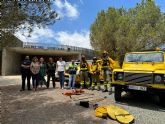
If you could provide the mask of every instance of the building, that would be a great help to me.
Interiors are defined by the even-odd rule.
[[[61,57],[66,61],[69,61],[73,59],[75,60],[79,60],[80,59],[82,54],[86,55],[87,58],[90,59],[92,58],[94,53],[93,50],[89,49],[82,48],[78,47],[64,45],[46,44],[34,43],[18,41],[19,42],[18,44],[13,46],[13,45],[8,46],[2,49],[1,54],[1,75],[5,76],[6,75],[15,75],[20,74],[20,66],[22,61],[25,57],[27,55],[31,56],[29,57],[31,58],[35,56],[40,57],[44,57],[44,58],[47,62],[49,57],[53,57],[53,58],[56,62],[60,56]]]

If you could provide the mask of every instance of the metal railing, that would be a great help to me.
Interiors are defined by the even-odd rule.
[[[83,54],[88,54],[88,56],[92,56],[94,54],[94,50],[85,48],[78,47],[74,46],[64,45],[53,44],[39,43],[24,42],[23,43],[23,48],[28,48],[43,49],[55,50],[59,50],[70,51],[79,52]]]

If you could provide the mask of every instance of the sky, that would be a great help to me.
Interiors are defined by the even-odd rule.
[[[141,2],[141,0],[53,0],[52,8],[58,12],[60,19],[55,24],[40,28],[35,27],[33,32],[30,37],[28,37],[26,31],[22,31],[22,30],[18,31],[15,35],[16,36],[21,40],[24,42],[35,42],[39,43],[56,44],[68,45],[81,47],[86,48],[92,48],[90,44],[90,40],[89,36],[90,32],[90,27],[93,22],[94,22],[98,12],[102,10],[107,10],[109,6],[110,7],[120,8],[122,7],[127,8],[125,9],[131,8],[136,6],[136,4]],[[156,3],[160,8],[162,12],[165,12],[165,0],[155,0]]]

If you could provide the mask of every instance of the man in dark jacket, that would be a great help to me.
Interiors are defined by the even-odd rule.
[[[53,88],[55,88],[55,75],[56,65],[53,61],[53,58],[49,58],[49,61],[46,66],[47,68],[47,88],[49,88],[50,80],[50,79],[52,76]]]
[[[22,79],[22,87],[20,91],[24,91],[25,89],[25,81],[27,78],[27,86],[28,90],[32,90],[30,88],[30,80],[31,76],[30,67],[31,62],[29,58],[29,56],[26,56],[21,65],[21,69]]]

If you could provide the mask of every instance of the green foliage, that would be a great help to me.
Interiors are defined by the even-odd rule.
[[[1,40],[0,44],[1,46],[5,46],[1,44],[8,44],[9,41],[11,44],[10,36],[9,39],[6,39],[8,34],[6,33],[9,33],[14,34],[17,30],[26,29],[29,31],[29,37],[32,31],[33,31],[34,25],[39,27],[47,25],[54,24],[59,18],[57,13],[53,10],[52,6],[52,2],[48,0],[8,0],[9,1],[3,0],[3,1],[1,0],[0,3],[0,10],[1,14],[0,25],[1,34],[2,32],[0,39]],[[25,26],[20,26],[22,24]],[[6,29],[10,29],[11,30],[6,30]]]
[[[52,9],[51,2],[47,0],[41,1],[40,0],[36,1],[27,0],[19,2],[20,1],[14,0],[10,0],[12,1],[2,1],[1,4],[2,4],[0,9],[1,11],[2,16],[1,21],[1,28],[8,28],[13,29],[14,32],[19,26],[21,25],[19,24],[29,23],[32,28],[34,24],[40,25],[46,25],[53,24],[57,19],[58,14]]]
[[[156,6],[154,2],[150,0],[144,0],[139,4],[137,4],[137,6],[128,10],[123,8],[118,9],[110,7],[107,11],[103,11],[99,12],[95,21],[91,26],[90,33],[90,38],[92,47],[96,50],[100,50],[101,51],[105,50],[109,52],[112,58],[119,59],[120,61],[124,58],[123,57],[126,52],[137,51],[145,49],[151,49],[164,44],[165,42],[165,14],[160,12],[160,7]]]

